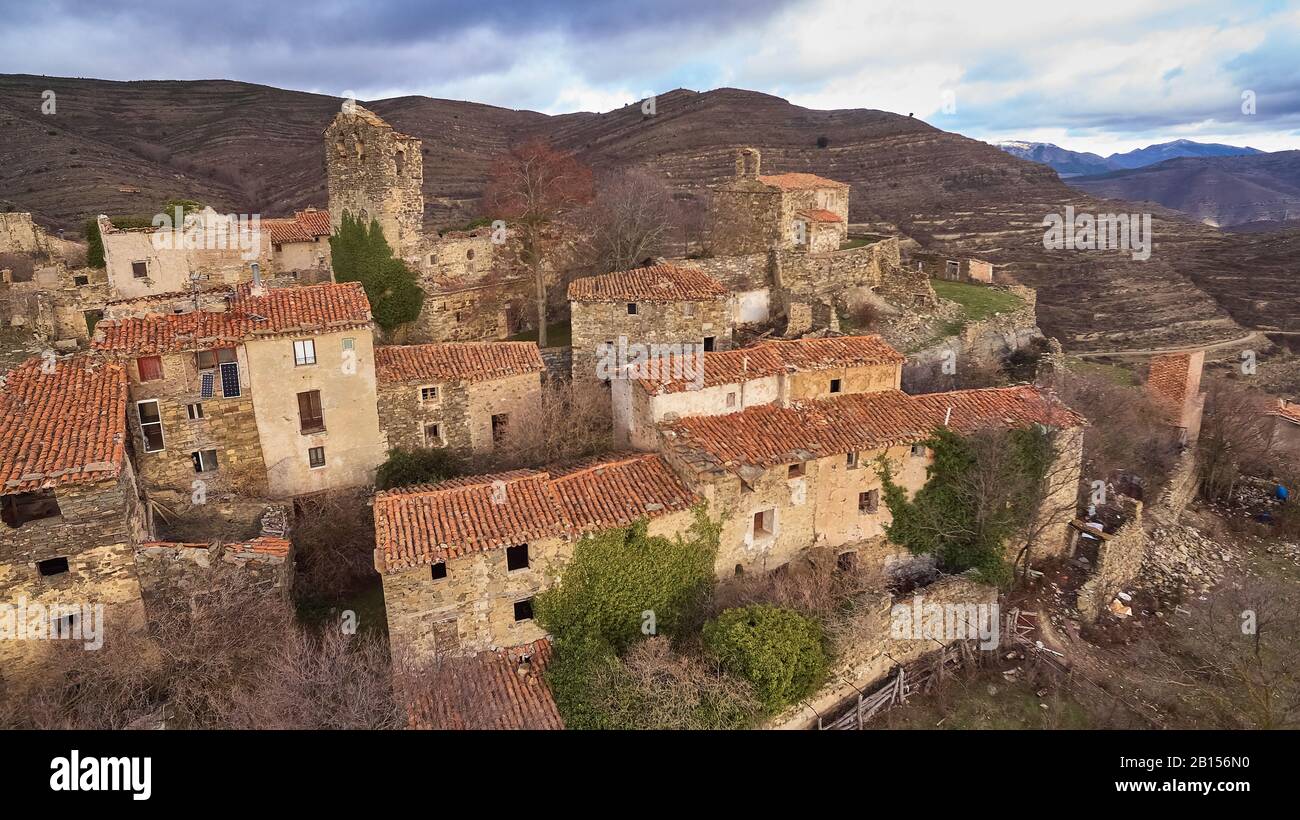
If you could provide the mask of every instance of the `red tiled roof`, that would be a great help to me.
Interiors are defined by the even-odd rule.
[[[809,173],[793,172],[773,175],[758,175],[758,181],[785,190],[811,190],[828,187],[847,188],[847,184],[822,177]]]
[[[306,231],[314,236],[328,236],[332,234],[331,217],[328,210],[319,210],[312,207],[295,213],[295,220],[303,226]]]
[[[761,405],[728,415],[684,418],[661,425],[678,451],[697,468],[722,468],[737,473],[746,468],[764,468],[854,451],[867,450],[924,440],[948,418],[950,428],[966,433],[987,424],[1020,425],[1038,423],[1070,428],[1087,422],[1057,400],[1030,386],[961,391],[913,396],[894,390],[855,394],[791,405]]]
[[[442,484],[391,491],[375,495],[376,567],[382,572],[408,569],[472,553],[511,546],[544,537],[576,537],[587,531],[625,525],[635,520],[688,508],[695,499],[656,453],[611,457],[552,474],[544,471],[520,470],[498,475],[456,479]]]
[[[322,236],[329,236],[331,232],[329,211],[310,210],[297,212],[293,218],[267,218],[260,221],[261,228],[267,232],[272,242],[278,244],[300,242],[312,242]]]
[[[362,286],[355,283],[329,283],[311,286],[267,289],[263,296],[251,296],[250,288],[238,287],[228,309],[223,312],[199,310],[181,314],[159,314],[98,322],[92,349],[106,352],[146,355],[204,349],[254,338],[328,332],[369,326],[371,322],[370,307]]]
[[[379,346],[375,348],[377,378],[380,383],[395,383],[415,381],[462,381],[477,382],[543,371],[545,367],[536,344],[532,342],[449,342],[406,346]]]
[[[438,662],[445,665],[431,676],[431,685],[417,695],[410,711],[410,726],[415,729],[464,730],[564,729],[563,722],[551,692],[545,681],[544,673],[552,655],[550,641],[542,639],[532,643],[513,648],[492,650],[465,657],[444,658]]]
[[[41,372],[46,360],[34,357],[7,374],[0,392],[0,494],[24,492],[82,481],[93,481],[119,475],[125,456],[127,384],[125,367],[119,363],[97,362],[85,355],[54,362],[53,373]]]
[[[696,269],[679,267],[668,263],[576,279],[569,284],[568,297],[571,301],[599,302],[606,301],[679,301],[719,299],[727,295],[727,290],[719,281]]]
[[[703,353],[703,387],[711,387],[792,372],[883,364],[903,364],[906,358],[878,335],[855,336],[789,340],[769,340],[750,347]],[[670,362],[651,378],[640,379],[637,383],[649,392],[668,393],[685,391],[694,383],[693,372],[685,367],[677,368]]]
[[[807,219],[813,222],[824,223],[839,223],[843,221],[839,215],[831,211],[823,209],[811,209],[798,212],[798,215]]]
[[[247,541],[237,542],[227,542],[222,545],[225,550],[248,553],[255,553],[277,558],[287,557],[291,549],[291,542],[287,539],[277,536],[261,535]],[[140,544],[140,549],[159,548],[186,549],[196,549],[211,550],[214,544],[205,542],[189,542],[147,541]]]

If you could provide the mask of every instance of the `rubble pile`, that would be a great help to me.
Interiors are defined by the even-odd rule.
[[[1219,583],[1228,567],[1240,562],[1240,558],[1228,547],[1217,542],[1201,531],[1191,526],[1177,525],[1169,527],[1159,527],[1152,533],[1149,551],[1137,584],[1163,597],[1186,598],[1203,594]]]

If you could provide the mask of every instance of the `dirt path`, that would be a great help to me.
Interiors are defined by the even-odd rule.
[[[1274,331],[1260,331],[1256,330],[1238,338],[1197,346],[1185,346],[1166,348],[1156,348],[1082,352],[1069,354],[1081,359],[1109,357],[1144,356],[1201,350],[1211,350],[1247,344],[1262,339],[1266,333],[1274,333]]]

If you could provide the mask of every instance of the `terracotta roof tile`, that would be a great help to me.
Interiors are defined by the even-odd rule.
[[[100,362],[83,355],[55,362],[52,374],[43,372],[44,359],[34,357],[8,373],[0,390],[0,495],[118,476],[125,458],[127,383],[124,365]]]
[[[376,539],[376,566],[383,572],[407,569],[472,553],[511,546],[544,537],[575,537],[587,531],[624,525],[637,519],[689,508],[695,498],[655,453],[611,457],[555,473],[522,469],[503,474],[462,478],[436,485],[402,489],[377,494],[374,500]]]
[[[765,184],[785,190],[811,190],[828,187],[849,188],[847,184],[808,173],[791,172],[773,175],[759,175],[758,180]]]
[[[1070,428],[1087,422],[1056,399],[1030,387],[959,391],[913,396],[894,390],[848,395],[787,406],[761,405],[728,415],[685,418],[660,425],[688,462],[704,468],[720,468],[739,474],[747,468],[763,468],[860,450],[869,450],[924,440],[948,418],[949,427],[966,433],[988,423],[1017,425],[1039,423]]]
[[[838,214],[831,211],[823,209],[810,209],[798,212],[798,215],[807,219],[813,222],[822,223],[839,223],[844,221]]]
[[[660,302],[722,299],[727,295],[727,290],[719,281],[696,269],[680,267],[669,264],[652,266],[576,279],[569,284],[568,298],[573,301],[595,302],[612,301],[656,301]]]
[[[410,711],[410,726],[416,729],[454,730],[556,730],[564,728],[562,719],[543,674],[552,656],[550,641],[544,639],[518,647],[486,651],[472,656],[443,659],[440,663],[446,664],[431,686],[416,697]]]
[[[300,242],[314,242],[318,237],[331,235],[329,211],[298,211],[293,218],[265,218],[260,221],[261,229],[266,231],[271,241],[276,244]]]
[[[855,336],[789,340],[770,340],[745,348],[703,353],[703,388],[762,378],[783,373],[882,364],[903,364],[906,358],[878,335]],[[695,383],[693,370],[675,367],[671,361],[651,378],[639,379],[638,384],[645,390],[657,393],[670,393],[685,391]]]
[[[371,320],[369,303],[360,283],[327,283],[313,286],[267,289],[263,296],[251,296],[251,286],[237,288],[227,310],[220,312],[201,310],[180,314],[161,314],[102,321],[97,324],[92,349],[105,352],[145,355],[211,348],[222,343],[232,343],[254,338],[326,332],[370,326]]]
[[[375,347],[376,375],[380,383],[396,383],[416,381],[458,381],[477,382],[543,371],[545,367],[538,346],[532,342],[450,342],[418,345]]]

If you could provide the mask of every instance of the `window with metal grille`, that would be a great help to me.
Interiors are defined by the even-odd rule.
[[[303,434],[319,432],[325,430],[320,394],[318,390],[297,393],[300,421],[300,429]]]

